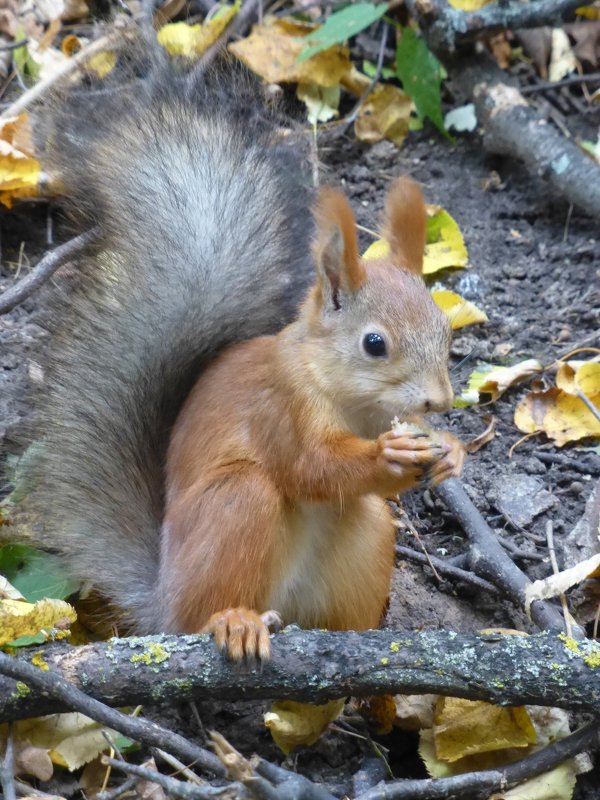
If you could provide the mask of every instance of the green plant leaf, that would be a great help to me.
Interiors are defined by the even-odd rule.
[[[323,26],[306,35],[307,44],[298,57],[298,61],[303,61],[334,45],[342,43],[351,37],[359,33],[383,16],[388,10],[387,4],[381,3],[377,5],[367,2],[359,2],[348,6],[342,10],[332,13]]]
[[[375,78],[377,74],[377,67],[375,63],[367,60],[363,60],[362,65],[362,71],[371,79]],[[384,80],[395,78],[396,74],[395,70],[389,67],[383,67],[381,71],[381,78]]]
[[[398,44],[396,54],[396,71],[405,91],[413,100],[420,116],[424,118],[429,118],[442,134],[451,139],[445,128],[442,114],[440,89],[442,77],[441,66],[438,60],[429,50],[423,40],[419,38],[414,30],[410,28],[405,28]]]
[[[9,544],[0,548],[0,574],[4,575],[13,586],[18,589],[28,602],[33,603],[44,598],[65,599],[76,592],[80,585],[68,577],[61,561],[57,556],[37,550],[22,544]]]
[[[46,633],[39,633],[34,635],[28,635],[22,636],[17,639],[11,641],[6,644],[6,647],[10,647],[14,648],[25,647],[46,642],[47,638]]]

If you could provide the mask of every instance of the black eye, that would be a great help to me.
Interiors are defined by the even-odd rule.
[[[363,347],[368,354],[375,357],[381,357],[387,355],[387,350],[385,341],[381,335],[377,333],[368,333],[364,336],[363,343]]]

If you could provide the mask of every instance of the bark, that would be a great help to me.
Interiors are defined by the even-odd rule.
[[[232,665],[219,654],[209,636],[160,636],[119,639],[77,647],[57,643],[46,647],[41,654],[48,667],[93,698],[112,706],[170,703],[193,699],[242,699],[289,698],[309,702],[323,702],[328,699],[353,695],[434,693],[483,700],[502,705],[533,704],[583,710],[597,709],[600,701],[600,645],[591,641],[577,642],[561,634],[546,632],[530,636],[491,634],[480,635],[433,631],[420,633],[392,631],[342,632],[287,630],[273,638],[272,662],[259,666],[254,664]],[[66,700],[7,677],[0,677],[0,721],[25,718],[68,709]],[[19,660],[30,661],[39,648],[21,652],[13,664],[16,671]]]

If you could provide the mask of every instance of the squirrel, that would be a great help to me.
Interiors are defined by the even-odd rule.
[[[24,513],[44,546],[62,554],[72,574],[107,598],[122,613],[126,629],[137,633],[209,631],[231,659],[270,658],[269,626],[276,618],[305,627],[364,630],[380,625],[395,559],[393,517],[386,500],[429,480],[437,482],[460,473],[465,450],[451,434],[414,430],[391,432],[390,421],[449,409],[453,396],[447,369],[450,328],[421,279],[427,213],[419,187],[408,178],[397,179],[387,194],[383,230],[391,255],[365,263],[359,258],[354,216],[347,200],[337,189],[323,188],[313,204],[301,151],[279,131],[277,115],[252,102],[251,114],[210,80],[196,86],[160,78],[146,85],[92,100],[85,114],[57,113],[46,159],[48,171],[59,176],[79,225],[97,225],[97,237],[77,259],[78,272],[55,316],[60,322],[51,342],[43,394],[37,408],[38,431],[30,457],[24,460]]]

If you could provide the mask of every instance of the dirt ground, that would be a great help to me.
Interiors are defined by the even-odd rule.
[[[360,224],[374,229],[382,206],[385,188],[395,174],[409,174],[422,183],[427,200],[444,206],[459,222],[469,253],[470,269],[446,273],[440,280],[486,310],[490,323],[457,331],[451,351],[454,364],[453,381],[458,392],[479,361],[507,363],[533,356],[545,364],[581,345],[597,346],[599,296],[600,242],[598,223],[553,194],[546,183],[526,172],[519,163],[487,157],[478,134],[461,135],[453,145],[427,130],[411,134],[402,151],[387,143],[362,148],[350,137],[328,143],[321,152],[328,182],[345,185]],[[552,521],[560,567],[565,566],[565,540],[584,512],[585,504],[600,475],[600,455],[580,447],[555,448],[539,437],[521,443],[509,459],[509,448],[522,436],[513,423],[514,408],[525,389],[517,387],[489,407],[453,411],[441,423],[466,440],[485,430],[484,413],[497,418],[497,437],[468,459],[463,479],[472,500],[509,548],[518,551],[517,562],[531,578],[545,577],[551,571],[546,544],[546,522]],[[492,626],[531,628],[521,611],[497,598],[485,595],[468,584],[435,580],[429,569],[403,560],[396,569],[387,624],[399,628],[446,628],[469,631]],[[15,432],[28,410],[24,392],[33,370],[30,356],[43,334],[35,320],[47,294],[46,288],[0,320],[0,446],[11,452]],[[349,779],[363,759],[375,755],[370,741],[351,735],[366,732],[361,722],[349,717],[311,749],[302,751],[293,759],[298,769],[340,792],[352,792]],[[42,203],[25,205],[3,215],[0,291],[11,285],[21,246],[23,271],[47,246],[47,235],[54,220],[54,244],[65,236],[56,211]],[[205,727],[220,730],[247,755],[255,751],[274,761],[282,758],[261,725],[260,704],[237,703],[216,708],[206,704],[199,708]],[[465,549],[463,533],[443,506],[428,490],[405,497],[404,506],[426,549],[435,556],[456,557]],[[389,750],[390,765],[397,776],[421,776],[425,774],[415,751],[417,737],[397,731],[378,740]],[[155,710],[156,718],[191,733],[198,731],[189,710]],[[577,800],[600,798],[599,769],[578,781]],[[410,532],[400,529],[399,542],[414,549],[421,549]],[[368,235],[361,235],[363,246],[370,243]]]

